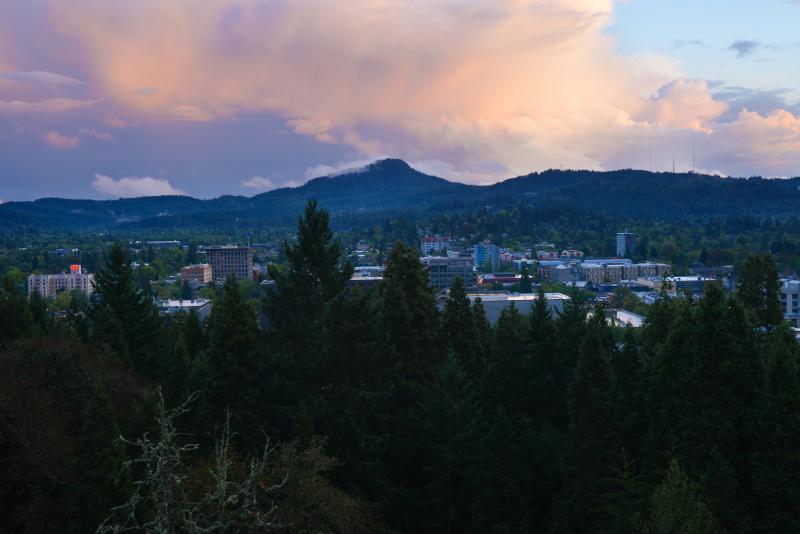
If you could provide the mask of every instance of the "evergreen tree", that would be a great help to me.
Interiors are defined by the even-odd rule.
[[[483,381],[483,388],[488,406],[495,406],[501,404],[506,407],[509,412],[516,415],[522,412],[526,413],[530,406],[530,401],[528,393],[529,377],[528,372],[530,368],[528,364],[525,343],[525,324],[514,303],[503,309],[495,326],[492,346],[492,350]]]
[[[531,278],[528,271],[527,265],[523,267],[521,279],[519,292],[525,294],[533,293],[532,292]]]
[[[638,349],[633,328],[626,328],[623,349],[616,356],[613,362],[614,390],[614,405],[615,417],[618,423],[619,437],[628,455],[636,461],[640,458],[639,450],[644,439],[646,419],[646,414],[644,410],[645,397],[644,368],[641,356]]]
[[[448,347],[452,349],[463,367],[469,370],[469,375],[474,376],[482,366],[481,361],[481,349],[477,330],[473,316],[470,302],[466,295],[464,284],[461,278],[457,277],[454,281],[446,300],[442,317],[442,333]]]
[[[339,243],[333,239],[333,233],[329,225],[329,214],[323,209],[319,209],[316,201],[310,200],[298,222],[297,237],[293,243],[284,243],[282,252],[288,262],[288,269],[282,270],[271,264],[269,268],[269,274],[276,284],[268,290],[268,296],[265,302],[265,310],[270,321],[270,331],[276,348],[281,352],[309,357],[314,356],[307,352],[315,344],[314,336],[322,324],[326,304],[342,293],[352,273],[352,265],[341,265],[342,252]]]
[[[761,256],[750,255],[746,260],[739,275],[738,297],[753,318],[754,322],[760,326],[773,327],[781,323],[783,319],[779,293],[780,287],[777,271],[773,258],[769,255]]]
[[[474,368],[466,367],[466,371],[470,379],[474,383],[478,383],[485,372],[487,358],[491,351],[492,333],[490,324],[486,316],[485,309],[479,296],[472,303],[471,309],[473,320],[473,325],[476,331],[476,336],[478,343],[478,350],[476,354],[477,359],[475,363]]]
[[[800,510],[797,505],[800,498],[800,452],[797,446],[800,441],[800,382],[798,378],[797,347],[792,333],[783,328],[773,335],[769,349],[765,394],[760,408],[757,452],[755,456],[755,486],[764,510],[757,524],[766,532],[791,532],[800,531]]]
[[[75,489],[74,520],[77,533],[94,531],[105,519],[111,515],[112,507],[121,505],[130,491],[130,480],[128,471],[124,468],[125,456],[115,441],[122,437],[104,385],[98,380],[87,404],[83,427],[79,437],[76,459],[76,471],[79,479]]]
[[[183,337],[183,341],[190,359],[191,360],[197,357],[199,353],[206,349],[206,345],[205,334],[200,323],[199,317],[195,310],[192,309],[182,318],[180,335]]]
[[[537,422],[548,422],[562,428],[566,427],[567,412],[564,385],[564,378],[571,371],[565,367],[564,357],[558,350],[555,326],[543,288],[540,286],[537,293],[537,298],[528,317],[527,343],[530,384],[530,405],[527,410]]]
[[[46,300],[42,298],[38,291],[33,291],[28,300],[28,306],[30,310],[32,318],[40,334],[43,335],[49,332],[51,324],[51,319]]]
[[[428,284],[428,275],[415,250],[409,248],[401,242],[397,242],[388,257],[382,290],[381,326],[385,339],[386,346],[398,359],[400,377],[410,387],[410,391],[419,391],[418,386],[430,384],[435,375],[435,367],[439,364],[442,353],[437,347],[438,315],[432,291]]]
[[[782,323],[784,319],[780,301],[780,284],[776,266],[772,256],[766,255],[763,259],[763,269],[765,298],[763,322],[765,326],[774,327]]]
[[[35,327],[34,319],[24,297],[19,292],[13,279],[9,276],[5,276],[3,280],[3,287],[0,293],[0,348],[7,346],[14,340],[32,335]]]
[[[231,429],[257,441],[260,427],[263,423],[265,386],[264,381],[264,353],[260,342],[256,311],[242,293],[234,276],[230,276],[223,286],[221,296],[216,300],[208,321],[208,347],[207,351],[208,381],[202,400],[206,406],[202,414],[205,420],[224,421],[226,409],[231,411]]]
[[[507,532],[522,532],[532,525],[526,525],[528,509],[532,504],[521,483],[523,460],[519,434],[516,430],[512,421],[502,406],[497,406],[489,425],[488,433],[483,443],[482,453],[477,463],[478,468],[475,478],[475,496],[473,506],[474,525],[476,532],[498,533]]]
[[[263,308],[269,321],[267,336],[273,352],[271,382],[274,400],[283,412],[284,429],[290,420],[291,412],[300,400],[308,400],[313,411],[316,398],[329,381],[330,364],[328,360],[329,338],[332,333],[332,325],[338,319],[330,314],[331,303],[343,295],[353,267],[347,262],[342,264],[341,246],[334,239],[329,223],[329,215],[312,200],[306,205],[304,213],[299,219],[296,240],[284,243],[282,252],[288,262],[285,270],[270,264],[269,273],[275,284],[268,289]]]
[[[425,473],[429,481],[425,487],[428,506],[426,514],[427,530],[433,532],[464,532],[470,526],[470,506],[471,502],[470,481],[477,456],[481,429],[481,414],[474,388],[452,350],[447,354],[438,374],[438,379],[432,388],[429,396],[420,406],[421,425],[428,459]]]
[[[107,253],[105,264],[95,275],[95,291],[89,310],[89,316],[92,326],[92,337],[95,342],[108,344],[119,357],[132,362],[137,369],[153,375],[157,374],[159,350],[158,343],[161,325],[157,309],[153,303],[135,284],[130,259],[123,245],[118,242],[111,246]]]
[[[180,298],[183,300],[192,300],[192,290],[188,283],[188,281],[184,280],[181,285]]]
[[[621,451],[614,432],[616,422],[614,418],[611,375],[607,350],[604,340],[607,328],[604,315],[595,312],[595,317],[589,322],[572,383],[569,390],[569,407],[571,438],[568,466],[571,487],[569,499],[567,523],[574,529],[580,526],[598,529],[607,521],[603,514],[599,498],[606,490],[605,480],[611,475],[610,469]]]
[[[382,454],[391,486],[386,497],[395,503],[395,520],[407,530],[412,529],[425,515],[425,501],[420,495],[427,481],[419,466],[424,465],[426,452],[419,440],[419,418],[415,413],[421,400],[427,396],[436,379],[436,369],[440,362],[441,353],[436,343],[438,328],[438,314],[431,289],[428,285],[428,275],[414,250],[397,241],[389,255],[380,295],[379,328],[384,355],[390,366],[390,395],[387,401],[387,412],[384,416],[386,447]]]
[[[651,501],[650,520],[646,533],[651,534],[714,534],[720,532],[712,512],[704,500],[700,486],[692,482],[676,461],[672,459],[665,479],[655,490]]]

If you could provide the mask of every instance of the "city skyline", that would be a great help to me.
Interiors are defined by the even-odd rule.
[[[264,2],[254,1],[184,2],[0,2],[0,199],[8,201],[52,196],[102,198],[178,193],[198,197],[259,193],[389,156],[402,158],[420,170],[452,180],[484,184],[547,168],[625,169],[696,170],[734,176],[796,176],[800,157],[800,68],[792,61],[800,45],[791,25],[800,15],[800,2],[786,0],[689,3],[677,2],[588,0],[470,2],[454,0],[396,2],[375,0],[359,6],[332,2]]]

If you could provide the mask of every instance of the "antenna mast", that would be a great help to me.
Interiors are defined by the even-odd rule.
[[[696,168],[696,159],[695,138],[695,130],[692,130],[692,173],[694,173]]]

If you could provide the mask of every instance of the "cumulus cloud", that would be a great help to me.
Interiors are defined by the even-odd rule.
[[[277,187],[275,183],[268,178],[263,177],[259,176],[254,176],[241,182],[241,186],[245,188],[253,189],[259,191],[266,191],[274,189]]]
[[[82,85],[83,82],[74,78],[56,73],[45,71],[15,71],[11,72],[0,72],[0,79],[19,81],[43,85],[54,86],[61,86]]]
[[[760,42],[753,40],[735,40],[728,48],[728,50],[735,52],[738,58],[742,58],[751,54],[757,50],[760,46]]]
[[[724,102],[716,101],[710,92],[707,83],[701,80],[689,80],[680,78],[662,86],[650,99],[650,101],[638,115],[638,118],[646,120],[651,123],[678,128],[689,128],[699,130],[724,113],[728,107]]]
[[[107,197],[116,198],[144,197],[149,196],[178,195],[185,195],[186,193],[172,186],[168,180],[149,177],[126,177],[115,180],[108,176],[101,174],[95,174],[91,186],[99,193]]]
[[[45,142],[57,150],[68,151],[76,148],[80,145],[81,141],[80,137],[63,134],[55,130],[50,130],[45,133],[43,137]]]
[[[304,135],[312,135],[319,141],[328,143],[335,142],[335,138],[330,133],[332,126],[332,122],[324,118],[313,118],[311,119],[301,118],[289,120],[285,123],[289,127],[296,133]]]
[[[88,107],[95,103],[92,101],[87,101],[64,98],[54,98],[35,102],[22,101],[18,100],[12,101],[6,101],[0,100],[0,113],[60,113]]]
[[[349,149],[353,160],[370,160],[387,153],[461,180],[483,183],[543,168],[565,166],[597,169],[648,165],[647,144],[686,162],[692,132],[698,132],[709,149],[697,164],[733,175],[750,172],[757,159],[740,156],[756,153],[763,173],[781,175],[800,164],[800,156],[789,157],[751,146],[748,137],[727,137],[753,131],[756,123],[790,143],[792,133],[764,107],[751,107],[742,115],[745,102],[729,100],[707,82],[687,79],[675,60],[657,54],[639,57],[620,55],[607,31],[613,17],[613,0],[371,0],[365,3],[310,0],[303,2],[238,1],[234,10],[228,2],[196,2],[192,0],[119,2],[85,0],[79,3],[51,3],[48,19],[60,21],[51,30],[71,44],[106,111],[126,117],[209,122],[262,112],[278,115],[292,132],[326,143],[337,143]],[[755,40],[731,44],[731,50],[743,57],[759,47]],[[338,171],[338,164],[309,168],[308,177]],[[720,159],[721,150],[730,150],[729,165]],[[704,46],[701,42],[685,41],[679,46]],[[0,102],[0,113],[14,103]],[[34,104],[18,102],[18,109]]]

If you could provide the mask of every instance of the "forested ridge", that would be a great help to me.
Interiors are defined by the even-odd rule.
[[[413,217],[470,212],[481,207],[507,208],[521,204],[540,210],[555,210],[652,220],[676,221],[690,217],[699,218],[745,216],[785,218],[798,215],[800,196],[800,179],[725,178],[703,174],[654,172],[626,169],[610,171],[551,170],[508,179],[491,185],[479,186],[453,182],[417,171],[400,159],[384,159],[359,169],[313,179],[301,186],[276,189],[250,197],[229,195],[202,200],[184,196],[171,196],[93,200],[46,198],[28,202],[6,202],[0,206],[0,230],[93,230],[112,231],[240,228],[244,225],[255,227],[289,227],[303,209],[307,199],[315,198],[334,216],[350,223],[368,226],[388,214]]]
[[[561,313],[551,314],[541,297],[527,316],[510,306],[491,327],[479,301],[471,303],[458,279],[440,310],[416,251],[398,241],[388,253],[384,282],[370,291],[346,285],[352,271],[329,225],[329,215],[311,201],[300,218],[295,238],[284,246],[285,265],[270,268],[275,283],[261,302],[253,303],[233,279],[218,287],[206,325],[193,314],[160,318],[146,289],[138,284],[125,246],[112,245],[97,275],[97,293],[89,303],[73,300],[67,313],[53,317],[40,298],[26,299],[9,277],[0,294],[0,518],[9,532],[91,531],[212,532],[608,532],[687,533],[800,532],[800,390],[797,342],[779,312],[777,271],[771,256],[750,256],[741,270],[738,291],[728,296],[712,285],[701,300],[663,298],[649,309],[645,328],[621,330],[608,327],[603,307],[592,307],[575,292]]]

